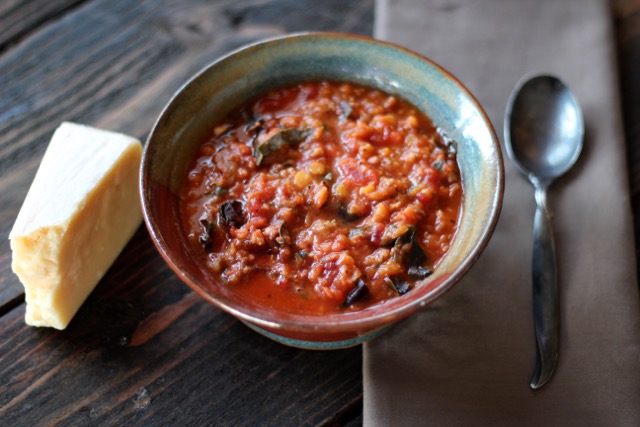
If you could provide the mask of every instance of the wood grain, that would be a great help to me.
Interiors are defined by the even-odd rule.
[[[32,31],[44,25],[48,22],[55,21],[76,6],[80,4],[84,0],[34,0],[30,1],[18,0],[4,0],[0,4],[0,51],[13,44],[17,43]]]
[[[139,423],[149,425],[179,425],[185,416],[196,426],[201,421],[216,421],[215,425],[264,425],[283,426],[321,425],[334,414],[346,412],[360,404],[361,388],[361,348],[332,352],[311,352],[286,347],[266,339],[247,328],[237,320],[200,299],[171,274],[147,274],[165,269],[142,226],[132,241],[65,331],[30,328],[23,324],[24,304],[3,316],[0,331],[0,412],[3,425],[50,425],[62,419],[69,425],[105,425]]]
[[[25,327],[22,287],[10,270],[9,242],[0,238],[0,426],[77,425],[189,425],[356,426],[362,424],[361,348],[329,352],[314,352],[289,348],[261,337],[224,312],[199,300],[168,268],[154,249],[145,227],[141,227],[65,332]],[[373,0],[303,0],[171,0],[124,2],[102,0],[8,1],[0,3],[0,234],[7,236],[51,135],[61,121],[70,120],[128,133],[144,139],[164,104],[188,77],[223,53],[253,40],[292,31],[325,30],[372,34]],[[640,0],[616,0],[611,3],[616,25],[620,76],[636,242],[640,228]]]
[[[258,335],[227,314],[199,299],[171,272],[154,249],[146,229],[142,226],[65,331],[29,328],[23,323],[24,309],[22,288],[11,271],[8,240],[0,240],[0,343],[0,425],[174,425],[342,425],[358,419],[361,412],[361,348],[332,352],[312,352],[285,347]],[[115,2],[95,0],[75,5],[60,17],[41,20],[12,37],[20,42],[9,45],[0,57],[0,189],[0,233],[7,235],[53,131],[63,119],[129,133],[143,140],[163,106],[186,79],[220,55],[249,41],[304,29],[371,33],[373,1],[338,2],[248,1],[161,1]],[[28,10],[13,10],[14,17]]]

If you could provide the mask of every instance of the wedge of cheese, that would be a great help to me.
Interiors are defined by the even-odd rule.
[[[48,147],[11,232],[12,268],[24,286],[27,306],[25,320],[27,324],[64,329],[82,304],[109,268],[139,226],[142,218],[138,188],[138,181],[142,147],[139,141],[128,136],[72,123],[65,122],[56,130]]]

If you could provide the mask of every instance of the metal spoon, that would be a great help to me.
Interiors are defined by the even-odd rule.
[[[507,105],[504,129],[507,153],[521,172],[525,174],[535,189],[536,209],[534,221],[533,258],[532,267],[533,309],[537,349],[535,370],[529,386],[533,389],[541,388],[552,376],[558,356],[559,328],[556,256],[550,216],[547,206],[547,190],[553,181],[568,171],[577,161],[583,145],[584,124],[580,106],[566,85],[556,77],[543,75],[530,78],[518,84],[512,93]]]

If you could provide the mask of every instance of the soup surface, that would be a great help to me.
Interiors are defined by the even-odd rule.
[[[182,224],[192,244],[213,274],[246,298],[285,312],[317,315],[357,310],[411,292],[417,282],[429,276],[448,249],[455,232],[461,207],[462,189],[455,154],[455,144],[439,133],[430,120],[409,103],[380,91],[352,84],[323,81],[304,83],[272,91],[243,105],[214,126],[210,137],[201,145],[190,166],[181,191]]]

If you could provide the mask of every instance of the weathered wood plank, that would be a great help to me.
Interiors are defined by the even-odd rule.
[[[22,289],[10,268],[8,240],[0,240],[0,306],[6,309],[0,321],[0,425],[167,425],[338,425],[355,419],[361,411],[361,348],[332,352],[311,352],[288,348],[263,338],[228,315],[200,300],[171,272],[154,249],[145,228],[141,227],[66,331],[29,328],[23,324],[24,304],[20,304]],[[326,30],[371,33],[373,1],[340,2],[246,1],[148,1],[119,3],[97,0],[83,3],[58,20],[32,31],[0,56],[0,210],[0,234],[7,236],[53,130],[65,119],[128,133],[144,139],[159,112],[175,90],[191,75],[224,52],[256,39],[299,30]]]
[[[58,18],[85,0],[4,0],[0,4],[0,52],[12,43],[16,43],[35,29],[43,25],[47,22]]]
[[[115,425],[135,423],[150,425],[193,423],[204,420],[209,424],[296,426],[321,424],[334,414],[350,415],[349,409],[358,406],[361,395],[360,348],[331,352],[311,352],[286,347],[261,337],[230,316],[207,304],[169,273],[152,274],[163,270],[164,265],[147,237],[145,228],[141,229],[65,331],[29,328],[23,325],[24,305],[0,318],[0,411],[3,425],[50,425],[64,419],[66,425]]]

